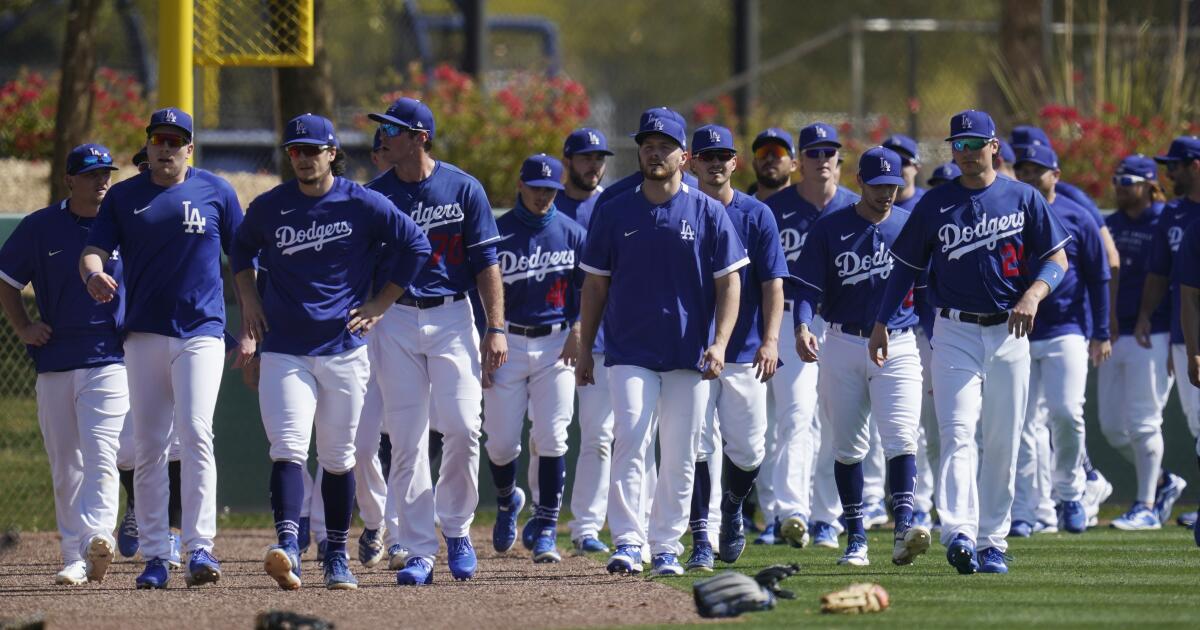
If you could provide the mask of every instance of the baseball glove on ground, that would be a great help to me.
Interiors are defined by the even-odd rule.
[[[779,583],[783,580],[799,572],[801,567],[796,563],[786,565],[778,564],[769,566],[758,573],[755,577],[755,581],[765,589],[771,592],[775,597],[783,599],[794,599],[795,595],[792,591],[779,588]]]
[[[823,613],[855,614],[881,612],[889,607],[889,596],[887,592],[882,586],[872,583],[860,583],[851,585],[844,589],[823,595],[821,600]]]
[[[256,619],[255,630],[331,630],[335,628],[334,624],[317,617],[288,611],[267,611],[259,614]]]
[[[791,565],[774,565],[758,573],[755,578],[733,571],[726,571],[709,578],[696,582],[693,587],[694,598],[700,615],[707,618],[732,617],[748,612],[773,609],[777,597],[788,599],[795,597],[791,592],[779,589],[778,583],[800,570],[798,564]]]

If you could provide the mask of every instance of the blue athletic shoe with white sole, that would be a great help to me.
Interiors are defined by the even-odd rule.
[[[1087,516],[1085,508],[1081,501],[1062,501],[1058,507],[1060,528],[1068,532],[1077,534],[1085,532],[1087,528]]]
[[[533,553],[533,563],[556,563],[561,562],[561,555],[557,549],[556,544],[556,529],[552,528],[545,528],[537,537],[534,544]]]
[[[298,549],[301,555],[307,552],[310,545],[311,535],[311,521],[310,517],[300,517],[297,537]]]
[[[1170,472],[1165,472],[1166,482],[1157,488],[1154,508],[1161,524],[1169,521],[1175,503],[1181,496],[1188,484],[1184,479]]]
[[[745,549],[746,539],[741,507],[739,503],[737,510],[733,512],[726,512],[722,509],[718,541],[719,557],[723,562],[734,563],[739,559]]]
[[[838,534],[834,527],[830,524],[822,521],[814,521],[811,529],[812,544],[816,547],[835,549],[839,547],[838,538]]]
[[[396,571],[401,570],[405,566],[410,554],[408,549],[398,544],[393,544],[388,549],[388,555],[389,559],[388,566],[390,570]]]
[[[958,534],[947,548],[947,561],[962,575],[974,574],[979,568],[976,558],[975,545],[965,534]]]
[[[1178,525],[1189,529],[1194,529],[1197,521],[1198,513],[1197,511],[1193,511],[1182,513],[1177,517],[1176,521]]]
[[[264,568],[267,574],[272,577],[283,590],[297,590],[302,586],[301,575],[301,566],[298,547],[279,545],[273,545],[269,549],[264,560]]]
[[[608,553],[611,549],[595,536],[584,536],[583,538],[573,541],[575,551],[575,555],[583,555],[589,553]]]
[[[1024,520],[1013,520],[1010,526],[1008,537],[1012,537],[1027,538],[1033,535],[1034,525]]]
[[[215,583],[221,578],[220,562],[206,549],[200,548],[191,552],[187,570],[185,574],[185,582],[189,587]]]
[[[684,574],[684,569],[680,564],[676,555],[672,553],[664,553],[654,554],[652,561],[652,570],[651,572],[653,576],[680,576]]]
[[[1005,554],[995,547],[989,547],[978,552],[978,562],[979,566],[978,571],[982,573],[1006,574],[1009,570],[1006,561]]]
[[[138,576],[135,580],[135,585],[137,589],[165,589],[169,579],[169,575],[165,561],[156,558],[147,561],[143,573]]]
[[[702,541],[694,544],[691,552],[686,564],[686,569],[689,571],[713,572],[714,564],[713,550],[711,544],[707,542]]]
[[[430,562],[424,558],[420,557],[410,557],[403,569],[397,572],[396,577],[397,584],[402,585],[427,585],[432,584],[432,566]]]
[[[140,546],[139,539],[139,533],[135,514],[132,509],[127,509],[118,531],[117,540],[117,546],[121,555],[126,558],[130,558],[137,554]]]
[[[173,570],[179,570],[182,566],[181,536],[173,532],[169,534],[170,548],[167,559],[168,567]]]
[[[354,590],[358,588],[358,583],[348,566],[348,556],[342,553],[332,553],[327,556],[324,567],[324,575],[326,588],[330,590]]]
[[[643,570],[642,555],[640,546],[636,545],[618,545],[615,552],[611,555],[606,570],[610,573],[619,573],[627,575],[634,575],[639,574]]]
[[[869,566],[867,539],[863,535],[854,535],[849,537],[848,545],[843,555],[837,562],[839,565],[858,566]]]
[[[808,526],[806,518],[799,514],[793,514],[781,522],[777,536],[782,538],[794,548],[803,548],[809,543],[810,537],[808,531]]]
[[[1156,512],[1149,507],[1141,503],[1136,503],[1124,514],[1114,519],[1110,525],[1111,528],[1127,531],[1138,531],[1157,530],[1161,529],[1161,523],[1158,518]]]
[[[889,516],[885,504],[881,501],[877,501],[869,504],[864,508],[863,515],[864,527],[867,529],[872,529],[884,526],[889,522]]]
[[[536,517],[532,517],[527,521],[522,530],[521,538],[523,546],[528,550],[532,550],[537,535],[541,530],[540,519]]]
[[[493,546],[495,551],[502,553],[509,551],[515,544],[517,536],[517,519],[525,504],[525,496],[523,490],[517,487],[509,497],[497,499],[498,505],[497,519],[493,527]]]
[[[923,527],[928,530],[933,530],[933,522],[929,512],[914,509],[910,523],[911,526],[916,526]]]
[[[477,558],[469,537],[446,537],[448,567],[453,578],[458,581],[470,580],[475,574],[477,567]]]
[[[360,563],[371,569],[382,561],[386,552],[380,529],[364,529],[358,541],[358,554]]]
[[[767,523],[753,543],[757,545],[776,545],[778,525],[777,521],[772,521]]]

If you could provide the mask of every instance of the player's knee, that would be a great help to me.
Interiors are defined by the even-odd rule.
[[[272,444],[269,450],[269,455],[272,461],[281,461],[297,463],[303,465],[307,460],[307,450],[302,448],[298,445],[289,444],[280,442],[281,443]]]
[[[352,450],[345,451],[323,456],[318,453],[318,464],[322,469],[331,474],[342,475],[352,471],[355,467],[356,461]]]
[[[503,444],[496,440],[489,439],[485,444],[485,448],[490,462],[495,465],[502,466],[509,464],[514,461],[519,457],[521,450],[519,443],[513,443]]]
[[[1131,435],[1125,428],[1101,425],[1101,432],[1110,445],[1114,448],[1122,448],[1131,444],[1132,440]]]

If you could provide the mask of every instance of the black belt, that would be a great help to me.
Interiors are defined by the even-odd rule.
[[[510,323],[507,328],[510,333],[530,338],[535,338],[544,337],[568,328],[568,324],[564,321],[558,323],[539,326],[532,326],[528,327]]]
[[[960,311],[958,315],[958,321],[966,323],[976,324],[982,326],[993,326],[1005,323],[1009,320],[1009,313],[1003,312],[982,315],[964,312]],[[951,309],[943,307],[940,311],[940,316],[949,319],[954,319],[951,316]]]
[[[854,324],[837,324],[835,323],[830,326],[836,326],[836,331],[846,334],[856,336],[863,338],[870,338],[874,326],[869,327],[865,327]],[[893,334],[904,333],[912,331],[914,327],[889,328],[887,332],[889,335]]]
[[[448,296],[428,297],[415,297],[405,294],[395,301],[398,304],[423,309],[433,308],[446,304],[459,301],[466,299],[466,293],[460,293]]]

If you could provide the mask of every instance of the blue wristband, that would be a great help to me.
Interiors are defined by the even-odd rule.
[[[485,331],[487,333],[491,333],[503,335],[507,332],[503,328],[493,327],[487,327]]]
[[[93,271],[88,274],[85,279],[85,286],[89,283],[90,283],[91,278],[105,272],[101,271]]]
[[[1061,282],[1065,274],[1065,270],[1057,263],[1051,260],[1046,260],[1041,267],[1035,280],[1040,280],[1046,283],[1052,293]]]

